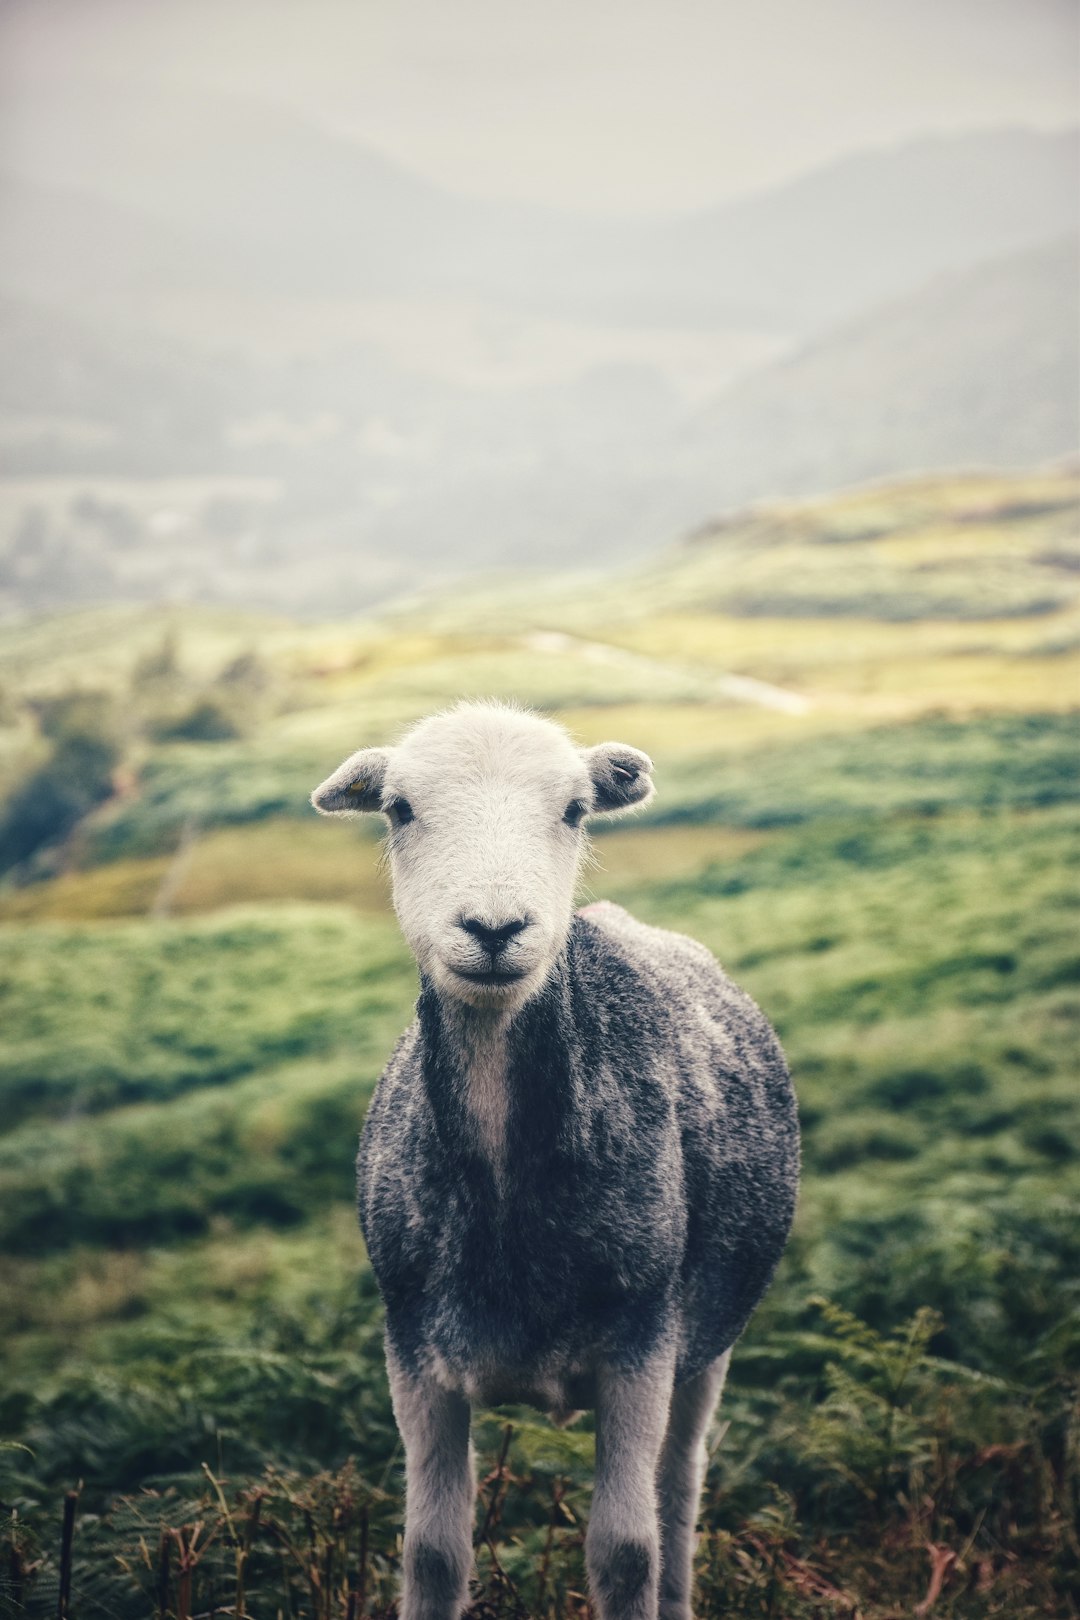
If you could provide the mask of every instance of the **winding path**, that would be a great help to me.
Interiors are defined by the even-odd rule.
[[[632,670],[642,675],[676,677],[704,690],[709,696],[721,696],[737,702],[749,703],[792,715],[805,715],[813,706],[811,700],[802,695],[754,678],[692,665],[658,659],[609,644],[579,638],[560,631],[535,631],[521,638],[522,645],[531,651],[557,655],[573,654],[590,662]]]

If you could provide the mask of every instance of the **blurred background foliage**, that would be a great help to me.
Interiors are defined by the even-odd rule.
[[[75,1615],[383,1615],[393,1600],[399,1549],[401,1460],[382,1368],[379,1308],[352,1211],[352,1159],[367,1097],[415,996],[414,972],[390,910],[373,827],[316,822],[306,794],[349,750],[389,738],[410,719],[461,695],[513,696],[567,722],[583,743],[617,736],[654,754],[659,797],[632,825],[597,829],[585,890],[706,941],[771,1015],[792,1058],[805,1132],[805,1180],[795,1235],[774,1287],[737,1351],[708,1478],[700,1566],[702,1614],[1027,1616],[1076,1613],[1080,1327],[1080,1171],[1077,683],[1080,617],[1076,474],[928,478],[800,504],[776,504],[704,529],[635,570],[478,583],[397,603],[377,618],[307,624],[207,607],[107,607],[11,622],[0,640],[0,1011],[0,1221],[2,1601],[16,1613],[55,1613],[63,1575],[62,1495],[80,1490],[69,1551]],[[478,1615],[584,1616],[582,1545],[593,1453],[589,1419],[559,1433],[525,1410],[479,1417]]]

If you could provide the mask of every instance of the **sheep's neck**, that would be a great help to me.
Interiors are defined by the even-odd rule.
[[[480,1151],[491,1165],[497,1184],[501,1184],[505,1175],[509,1110],[508,1035],[511,1018],[504,1013],[460,1007],[448,1008],[443,1004],[444,1027],[454,1046],[464,1103]]]
[[[509,1170],[511,1146],[521,1138],[533,1152],[564,1134],[566,1111],[575,1109],[571,1054],[574,1020],[570,983],[570,942],[539,993],[515,1013],[473,1008],[439,993],[431,982],[423,980],[418,1010],[424,1083],[437,1128],[448,1154],[475,1154],[489,1166],[497,1189],[502,1193]]]

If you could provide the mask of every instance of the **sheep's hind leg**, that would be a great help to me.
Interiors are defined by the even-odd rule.
[[[696,1546],[696,1522],[706,1463],[705,1436],[714,1410],[722,1392],[731,1351],[726,1352],[702,1372],[674,1390],[658,1475],[662,1546],[659,1609],[660,1620],[692,1620],[693,1559]]]
[[[673,1357],[664,1354],[636,1373],[602,1370],[597,1379],[595,1484],[586,1542],[586,1556],[590,1586],[599,1620],[656,1620],[660,1557],[656,1478],[673,1383]]]
[[[404,1580],[400,1620],[459,1620],[468,1600],[468,1583],[472,1565],[472,1534],[475,1494],[475,1478],[470,1436],[471,1408],[463,1396],[447,1391],[430,1379],[408,1376],[389,1352],[387,1358],[394,1409],[406,1452],[406,1509],[403,1554]]]

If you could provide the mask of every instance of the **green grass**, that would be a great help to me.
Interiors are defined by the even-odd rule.
[[[117,794],[0,892],[0,1439],[0,1498],[13,1509],[0,1600],[56,1613],[58,1493],[83,1481],[75,1560],[77,1620],[158,1613],[162,1547],[171,1561],[164,1608],[177,1619],[234,1606],[239,1536],[251,1613],[344,1618],[362,1564],[365,1612],[386,1615],[397,1574],[401,1471],[381,1357],[379,1308],[352,1211],[352,1162],[366,1098],[415,997],[415,972],[389,912],[373,836],[305,818],[309,788],[355,746],[384,740],[419,711],[484,687],[569,714],[584,741],[622,735],[655,753],[659,796],[644,818],[599,835],[585,887],[706,942],[774,1020],[793,1064],[804,1132],[804,1181],[795,1232],[774,1286],[738,1348],[704,1506],[700,1612],[810,1620],[834,1613],[888,1620],[927,1599],[931,1547],[956,1555],[931,1612],[945,1620],[1076,1614],[1077,1366],[1080,1355],[1080,950],[1075,605],[1043,614],[1033,588],[1061,547],[1071,483],[1041,476],[871,492],[746,520],[592,596],[555,581],[534,592],[494,586],[364,625],[301,628],[199,613],[81,615],[12,629],[0,654],[10,722],[0,739],[3,782],[17,784],[41,761],[37,700],[71,688],[108,690],[129,725]],[[560,1435],[524,1409],[476,1420],[490,1542],[477,1553],[486,1616],[579,1620],[592,1458],[590,1420]],[[180,665],[162,704],[195,704],[245,648],[255,646],[273,681],[232,741],[155,742],[155,702],[131,678],[173,627]],[[807,692],[813,706],[798,716],[730,706],[709,695],[707,673],[730,667]],[[556,657],[522,649],[520,636],[553,626],[639,652],[647,662],[607,665],[572,645]],[[780,583],[814,598],[812,619],[737,617],[738,598]],[[921,618],[867,621],[870,573]],[[176,1569],[197,1521],[205,1525],[186,1613]],[[960,579],[971,587],[965,619],[938,616]]]
[[[1080,800],[1080,756],[1075,715],[1027,713],[960,721],[938,718],[800,740],[789,737],[785,746],[749,751],[738,756],[683,760],[673,765],[648,815],[653,822],[712,821],[734,826],[767,827],[856,815],[869,818],[900,811],[937,812],[965,807],[1039,806]]]
[[[137,1102],[170,1100],[201,1087],[222,1087],[255,1071],[349,1047],[361,1053],[378,1052],[409,1005],[415,975],[398,933],[388,923],[328,908],[237,912],[188,923],[135,922],[89,928],[56,924],[5,930],[0,998],[7,1034],[0,1057],[0,1102],[8,1128],[0,1146],[21,1140],[26,1127],[13,1129],[21,1120],[91,1115]]]

